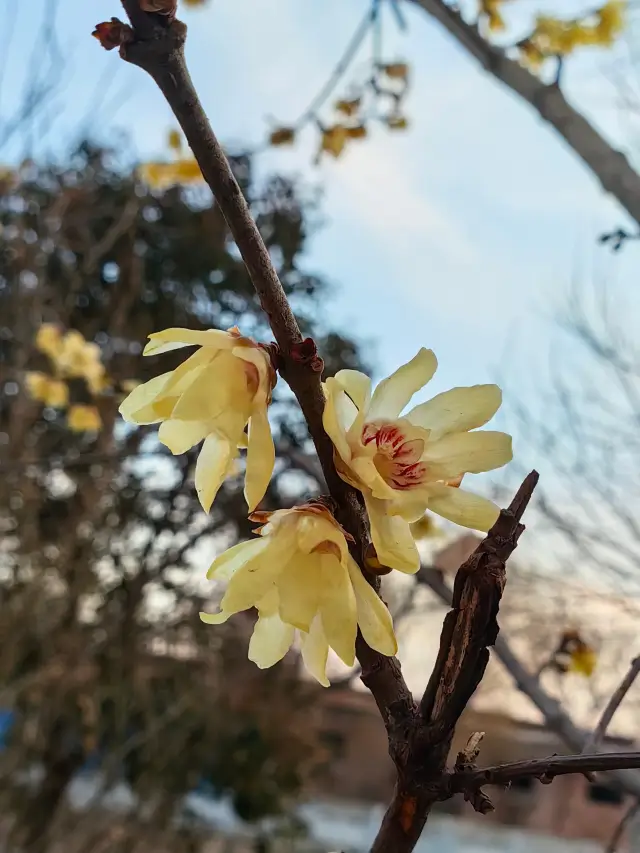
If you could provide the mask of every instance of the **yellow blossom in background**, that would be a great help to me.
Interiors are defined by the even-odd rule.
[[[367,129],[364,124],[355,125],[346,127],[346,131],[347,135],[350,139],[361,139],[367,137]]]
[[[330,647],[348,667],[354,665],[356,636],[358,627],[369,646],[385,655],[395,655],[397,648],[391,616],[385,605],[365,579],[349,552],[345,533],[326,507],[321,502],[311,502],[291,509],[252,514],[251,519],[264,525],[256,531],[261,538],[240,543],[219,556],[210,567],[207,577],[228,582],[218,614],[200,613],[202,620],[210,624],[220,624],[236,613],[255,607],[259,615],[249,646],[249,658],[261,668],[271,667],[282,659],[293,643],[296,630],[300,633],[303,662],[310,672],[324,687],[329,685],[325,670]]]
[[[349,117],[351,117],[357,114],[361,106],[361,98],[355,98],[353,99],[342,99],[337,101],[335,105],[335,110]]]
[[[455,388],[413,408],[405,415],[401,414],[413,395],[428,383],[437,369],[437,360],[432,351],[423,348],[413,359],[379,384],[372,395],[370,378],[356,370],[341,370],[325,384],[324,426],[334,445],[336,467],[341,477],[362,492],[370,520],[372,541],[379,561],[383,566],[409,573],[417,571],[421,562],[410,527],[427,509],[464,527],[486,531],[495,523],[500,510],[493,502],[458,488],[464,474],[485,472],[502,466],[512,459],[511,437],[507,433],[475,430],[492,418],[501,404],[501,391],[495,384]]]
[[[153,162],[142,164],[138,169],[138,176],[153,189],[166,189],[177,184],[199,183],[204,179],[195,158],[185,158],[170,162]]]
[[[278,147],[288,145],[292,145],[295,141],[295,132],[294,128],[288,127],[278,127],[271,132],[269,136],[269,144],[274,147]]]
[[[563,20],[547,15],[538,15],[533,31],[519,46],[523,60],[533,66],[539,66],[545,58],[553,56],[565,56],[582,47],[610,47],[623,31],[626,21],[626,12],[627,4],[621,0],[611,0],[591,14],[582,18]]]
[[[36,335],[35,342],[35,347],[54,361],[62,350],[62,336],[59,328],[53,324],[45,323],[40,326]]]
[[[61,338],[61,344],[57,355],[52,360],[61,375],[71,378],[84,378],[93,394],[99,394],[108,387],[106,372],[101,360],[101,351],[99,346],[92,342],[88,342],[78,331],[72,330]]]
[[[98,432],[103,424],[99,412],[95,406],[82,404],[74,404],[69,407],[67,415],[67,423],[69,428],[74,432],[82,433],[85,432]]]
[[[123,392],[129,393],[143,383],[139,380],[127,379],[128,380],[124,380],[119,384]]]
[[[170,149],[179,152],[182,147],[182,138],[180,133],[177,129],[173,129],[169,131],[167,142]]]
[[[588,678],[592,675],[597,664],[597,654],[594,648],[587,642],[583,638],[578,630],[572,628],[563,631],[558,644],[550,659],[550,664],[553,669],[562,674],[574,672]]]
[[[343,153],[345,146],[349,137],[347,129],[344,125],[337,124],[322,131],[321,136],[321,140],[320,153],[324,152],[329,154],[336,159]]]
[[[574,672],[588,678],[591,677],[597,664],[597,655],[594,649],[585,644],[571,652],[569,667],[569,671]]]
[[[161,423],[157,437],[175,454],[183,453],[203,441],[195,472],[195,485],[202,506],[207,513],[224,479],[233,473],[239,447],[247,447],[246,471],[244,492],[249,509],[253,510],[263,497],[273,472],[275,453],[267,412],[276,377],[268,352],[254,341],[241,335],[238,329],[197,331],[175,328],[152,334],[142,355],[155,355],[186,346],[197,346],[198,350],[177,368],[136,387],[121,404],[119,410],[125,420],[135,424]],[[248,423],[248,436],[243,432]]]
[[[46,393],[43,402],[48,406],[56,408],[65,408],[69,400],[69,389],[67,383],[61,380],[53,379],[48,381]]]
[[[393,114],[386,117],[385,122],[388,128],[392,130],[403,130],[407,129],[408,125],[408,119],[402,115]]]
[[[408,77],[409,67],[407,63],[403,62],[396,62],[384,64],[381,67],[386,76],[392,79],[406,81]]]

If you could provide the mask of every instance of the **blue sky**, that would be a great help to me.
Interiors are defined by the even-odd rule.
[[[412,90],[406,107],[412,129],[401,135],[377,130],[366,142],[353,145],[340,160],[312,167],[316,137],[311,129],[296,147],[262,154],[259,169],[294,172],[323,188],[323,227],[312,242],[306,263],[336,284],[335,296],[325,310],[331,322],[376,345],[375,359],[381,375],[426,346],[434,349],[441,365],[432,390],[495,379],[500,374],[530,400],[533,386],[544,385],[550,356],[563,357],[554,320],[575,280],[601,279],[611,292],[637,306],[637,250],[633,245],[615,257],[595,244],[597,234],[627,222],[620,208],[601,193],[595,180],[558,138],[526,106],[482,72],[423,12],[407,8],[408,34],[387,26],[387,58],[407,58],[412,65]],[[208,9],[187,11],[183,17],[189,25],[188,55],[194,80],[218,135],[227,146],[263,141],[269,115],[286,122],[297,117],[323,83],[366,8],[362,0],[213,0]],[[40,145],[55,148],[96,112],[105,111],[111,132],[126,128],[140,157],[163,156],[171,116],[153,82],[100,47],[89,35],[95,23],[121,13],[117,0],[62,0],[58,17],[59,42],[67,60],[62,94],[50,104],[57,118],[46,138],[34,129]],[[607,82],[615,57],[600,52],[571,63],[566,77],[569,94],[619,146],[632,153],[634,142],[630,121],[616,108],[614,88]],[[25,74],[35,19],[50,0],[0,0],[2,15],[18,8],[3,88],[2,113],[14,102]]]

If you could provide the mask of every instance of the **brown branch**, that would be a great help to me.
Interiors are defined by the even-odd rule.
[[[586,774],[601,771],[633,769],[640,768],[640,752],[615,752],[617,753],[567,756],[552,756],[548,758],[525,760],[479,769],[456,771],[450,775],[447,787],[451,792],[470,792],[487,784],[508,787],[515,779],[526,778],[536,778],[547,783],[557,776],[577,773]]]
[[[605,191],[612,194],[636,222],[640,224],[640,176],[623,153],[614,149],[586,118],[569,103],[558,85],[547,85],[517,62],[507,57],[504,50],[489,43],[474,26],[465,21],[459,11],[442,0],[410,0],[438,22],[485,70],[528,103],[542,119],[552,126],[596,177]]]
[[[168,26],[165,16],[141,12],[138,0],[121,0],[133,28],[132,36],[120,45],[120,54],[125,60],[142,68],[154,79],[173,111],[235,240],[279,347],[280,371],[298,400],[315,446],[329,492],[336,502],[338,519],[355,540],[354,555],[359,562],[369,541],[367,523],[360,494],[339,477],[333,463],[333,446],[323,427],[324,398],[318,370],[318,358],[313,341],[304,340],[263,240],[224,152],[210,125],[188,72],[184,54],[186,26],[175,20]],[[358,637],[357,652],[363,671],[363,680],[373,693],[388,730],[402,728],[414,713],[413,699],[402,675],[399,662],[373,651]]]
[[[494,653],[514,680],[517,687],[529,698],[542,714],[547,725],[573,750],[582,751],[591,733],[576,726],[559,702],[545,692],[537,677],[527,670],[513,650],[504,636],[499,635],[494,645]],[[445,604],[452,604],[452,590],[442,578],[441,574],[436,570],[423,567],[418,574],[418,581],[430,587]],[[620,787],[636,799],[640,799],[640,774],[611,770],[610,775]]]
[[[506,578],[505,562],[513,551],[524,528],[520,521],[538,480],[535,470],[526,477],[509,507],[503,511],[487,536],[457,572],[451,610],[445,617],[436,664],[420,704],[418,717],[408,729],[390,732],[390,754],[397,768],[398,776],[393,800],[387,811],[371,853],[403,853],[414,848],[434,803],[441,798],[447,758],[458,719],[482,679],[489,657],[488,647],[494,644],[498,633],[497,614]]]
[[[595,728],[587,740],[582,750],[582,754],[597,752],[605,736],[610,723],[617,710],[640,673],[640,655],[633,659],[627,672],[618,687],[612,695],[603,712]]]

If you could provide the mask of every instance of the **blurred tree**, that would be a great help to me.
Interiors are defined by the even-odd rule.
[[[63,165],[26,163],[3,178],[0,193],[0,457],[0,706],[14,714],[0,759],[3,832],[10,831],[12,850],[43,853],[64,823],[63,799],[69,784],[84,766],[98,773],[99,786],[90,803],[96,805],[113,786],[125,780],[136,796],[124,834],[171,828],[184,797],[200,785],[230,797],[238,816],[250,821],[282,812],[318,758],[310,736],[309,688],[299,681],[295,657],[264,675],[245,659],[252,618],[215,632],[200,623],[197,615],[212,592],[203,575],[213,550],[250,534],[240,477],[226,483],[210,516],[202,514],[192,485],[194,454],[173,458],[148,429],[128,430],[116,412],[128,379],[146,380],[158,371],[153,359],[141,359],[141,343],[150,332],[174,325],[196,328],[240,326],[244,334],[270,339],[256,297],[217,206],[201,188],[149,192],[111,152],[85,144]],[[314,220],[317,200],[302,187],[278,177],[257,189],[247,157],[233,163],[305,331],[317,337],[329,371],[360,366],[356,345],[319,321],[327,285],[302,267],[301,257]],[[306,431],[286,391],[277,386],[272,411],[279,459],[264,506],[286,506],[317,483],[303,453]],[[91,370],[68,365],[57,377],[68,390],[51,396],[37,392],[33,378],[59,369],[58,344],[73,329],[73,358],[85,358],[89,346]],[[99,419],[74,426],[70,411],[77,407],[97,408]],[[161,357],[170,369],[177,362],[171,353]]]

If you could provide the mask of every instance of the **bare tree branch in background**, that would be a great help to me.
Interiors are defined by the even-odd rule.
[[[457,7],[442,0],[408,0],[438,22],[481,67],[531,106],[543,120],[552,126],[600,182],[604,190],[614,196],[635,222],[640,226],[640,176],[623,153],[615,149],[578,110],[571,106],[557,83],[546,84],[516,61],[509,58],[503,49],[491,44],[481,33],[477,26],[466,21]]]

